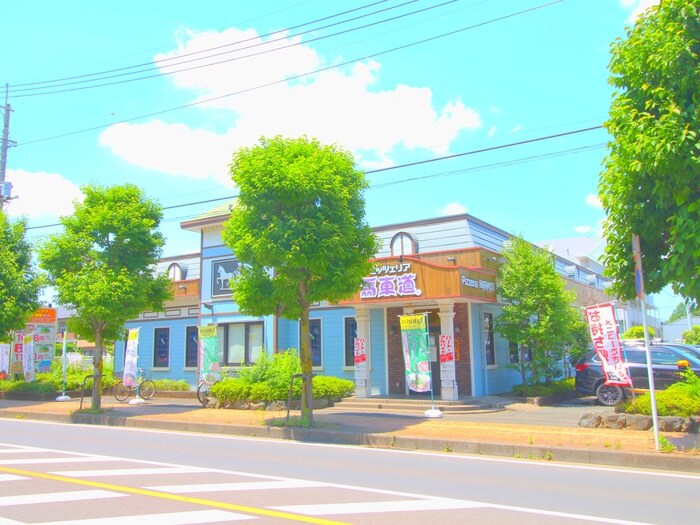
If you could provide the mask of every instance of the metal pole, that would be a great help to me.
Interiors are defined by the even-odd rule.
[[[62,355],[62,368],[63,382],[62,395],[57,397],[55,401],[66,401],[72,399],[66,395],[66,362],[67,340],[67,332],[65,329],[63,334]]]

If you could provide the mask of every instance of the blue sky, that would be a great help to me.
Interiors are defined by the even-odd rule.
[[[9,214],[28,216],[33,241],[55,232],[58,216],[69,214],[83,184],[135,183],[166,208],[162,230],[168,240],[164,255],[194,252],[200,247],[197,235],[179,230],[180,222],[220,203],[171,207],[235,195],[226,167],[235,149],[255,143],[260,136],[313,136],[326,143],[337,143],[352,152],[372,185],[366,194],[368,222],[375,226],[465,212],[532,241],[599,234],[603,212],[595,196],[607,135],[599,127],[606,118],[613,90],[607,84],[610,43],[623,33],[648,0],[455,0],[378,1],[270,0],[263,2],[156,0],[89,1],[5,0],[0,5],[0,85],[9,84],[9,102],[12,107],[10,138],[19,144],[9,150],[7,179],[15,185]],[[657,299],[662,319],[668,316],[677,300],[664,307],[663,296]],[[407,167],[403,165],[456,154],[454,158]]]

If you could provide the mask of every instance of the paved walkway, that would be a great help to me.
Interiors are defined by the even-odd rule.
[[[0,418],[24,418],[76,423],[101,424],[146,428],[251,436],[414,450],[421,450],[503,456],[528,460],[548,460],[693,472],[700,472],[700,453],[697,449],[664,453],[655,451],[653,432],[606,429],[588,429],[577,426],[580,418],[586,412],[607,413],[613,409],[594,406],[588,399],[576,399],[554,406],[541,407],[518,402],[507,398],[489,398],[490,402],[504,406],[504,410],[485,410],[456,414],[445,412],[442,418],[427,418],[421,413],[403,413],[372,410],[329,408],[314,411],[314,426],[310,428],[285,426],[287,413],[258,411],[202,408],[195,399],[159,397],[141,404],[117,403],[112,396],[104,396],[102,406],[106,412],[96,415],[78,411],[81,400],[35,402],[31,401],[0,400]],[[694,436],[677,433],[663,433],[667,440],[688,446],[695,443]],[[90,400],[85,398],[83,408],[89,408]],[[292,419],[299,416],[299,411],[291,411]]]

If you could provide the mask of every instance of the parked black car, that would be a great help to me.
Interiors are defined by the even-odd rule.
[[[598,403],[608,406],[614,406],[623,400],[627,395],[626,388],[615,385],[604,385],[605,379],[600,360],[595,351],[590,351],[575,364],[576,373],[575,382],[575,389],[582,394],[596,396]],[[658,344],[651,344],[650,349],[655,390],[662,390],[680,380],[679,371],[688,366],[700,377],[700,360],[694,356],[680,348]],[[632,389],[636,390],[649,390],[646,354],[644,345],[623,346],[626,364],[633,383]]]

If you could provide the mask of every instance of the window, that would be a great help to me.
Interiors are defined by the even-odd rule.
[[[312,358],[312,366],[318,367],[322,366],[322,340],[321,319],[309,319],[309,329]],[[301,349],[301,342],[298,347]]]
[[[391,254],[393,256],[400,256],[413,254],[417,252],[417,247],[415,242],[411,235],[405,232],[400,232],[393,237],[390,244]]]
[[[246,366],[254,364],[260,355],[264,350],[264,331],[262,322],[251,322],[247,323],[235,323],[217,326],[217,333],[219,340],[219,344],[223,346],[224,363],[228,366]]]
[[[170,337],[170,328],[156,328],[154,331],[154,351],[153,368],[167,368],[169,365]]]
[[[198,359],[198,328],[195,326],[188,326],[186,329],[185,356],[185,368],[193,368],[197,367]]]
[[[495,365],[495,346],[493,328],[493,313],[484,313],[484,332],[485,356],[487,365]]]
[[[509,360],[510,364],[515,364],[519,363],[520,359],[520,349],[517,343],[509,341]]]
[[[176,263],[172,263],[168,268],[168,276],[171,281],[178,281],[182,280],[182,268]]]
[[[357,325],[355,317],[346,317],[344,320],[344,338],[345,360],[345,366],[348,367],[354,366],[354,341],[357,336]]]

